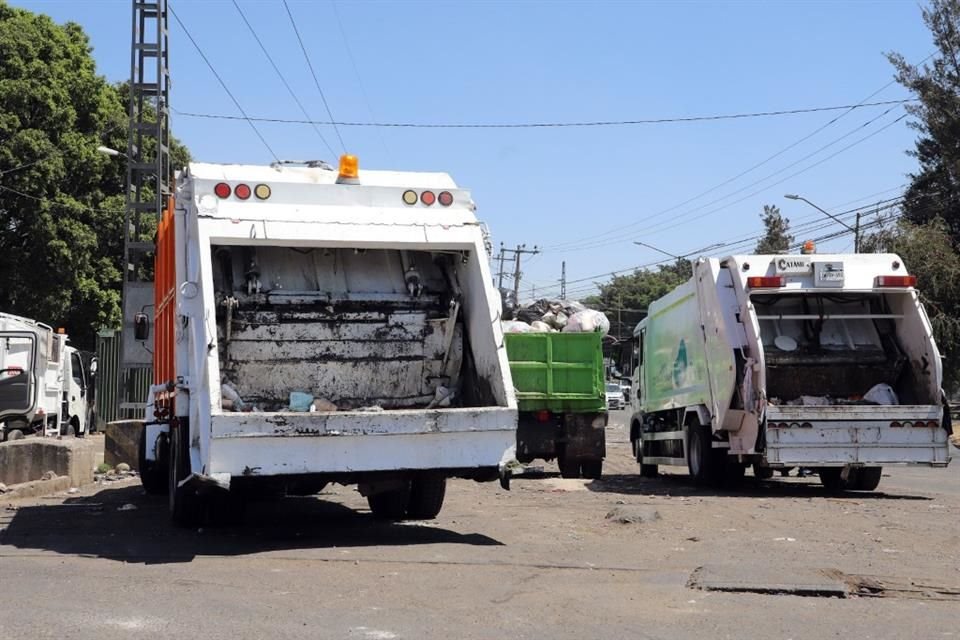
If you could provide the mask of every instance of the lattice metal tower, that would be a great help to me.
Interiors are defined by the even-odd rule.
[[[122,348],[119,399],[121,417],[140,417],[143,413],[152,365],[152,355],[148,342],[137,342],[134,336],[134,317],[140,313],[153,317],[153,256],[155,248],[153,237],[165,203],[171,192],[172,176],[170,156],[169,102],[170,78],[168,59],[168,9],[166,0],[132,0],[132,28],[126,187],[124,259]]]

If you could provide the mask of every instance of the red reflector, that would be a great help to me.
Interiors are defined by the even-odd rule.
[[[425,191],[421,193],[421,202],[425,205],[429,206],[435,203],[436,199],[436,195],[431,191]]]
[[[931,421],[927,422],[927,427],[937,429],[940,425],[935,421]]]
[[[541,410],[536,413],[536,417],[537,421],[542,423],[547,422],[550,418],[550,412],[546,410]]]
[[[747,278],[747,288],[776,288],[785,286],[787,280],[782,276],[752,276]]]
[[[214,191],[217,197],[224,199],[229,197],[231,193],[231,188],[229,184],[225,183],[219,183],[215,186]]]
[[[901,428],[902,426],[902,424],[900,422],[896,421],[892,422],[891,422],[889,426],[892,428]]]
[[[876,276],[876,287],[916,287],[917,279],[915,275],[896,276],[886,276]]]
[[[234,188],[234,193],[236,197],[242,200],[245,200],[249,198],[251,194],[251,188],[246,184],[239,184]]]
[[[444,206],[450,206],[453,202],[453,197],[450,192],[444,191],[439,194],[438,199],[439,203]]]

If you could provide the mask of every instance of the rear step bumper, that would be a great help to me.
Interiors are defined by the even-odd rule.
[[[770,406],[766,412],[766,456],[768,464],[776,466],[804,466],[885,465],[905,464],[935,466],[945,466],[950,462],[948,434],[942,427],[942,408],[938,406],[900,406]]]
[[[331,473],[349,473],[405,470],[503,468],[512,457],[516,434],[516,410],[507,408],[485,408],[319,413],[229,413],[212,416],[209,468],[211,475],[250,476]]]

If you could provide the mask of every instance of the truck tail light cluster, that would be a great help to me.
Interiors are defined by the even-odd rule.
[[[812,428],[813,426],[810,422],[798,423],[787,423],[783,422],[779,423],[771,422],[768,424],[768,428],[776,428],[780,429],[795,428]]]
[[[418,194],[415,190],[406,190],[402,196],[403,202],[408,205],[415,205],[418,201],[427,206],[431,206],[437,202],[446,208],[454,203],[454,196],[448,191],[443,191],[437,194],[430,190],[426,190]]]
[[[785,286],[786,282],[786,278],[783,276],[752,276],[747,278],[747,288],[779,288]]]
[[[245,200],[249,199],[252,193],[258,200],[265,200],[269,198],[272,192],[270,187],[265,184],[258,184],[252,190],[248,184],[242,183],[232,186],[228,183],[223,182],[215,184],[214,192],[217,197],[221,199],[225,199],[230,197],[231,193],[239,200]]]
[[[914,422],[907,421],[902,422],[896,421],[890,423],[890,428],[900,428],[904,427],[908,428],[912,427],[927,428],[939,428],[939,423],[935,421],[925,421],[919,420]]]
[[[885,276],[877,276],[875,281],[876,287],[899,287],[903,288],[916,286],[917,280],[916,275],[901,275],[893,276],[887,275]]]

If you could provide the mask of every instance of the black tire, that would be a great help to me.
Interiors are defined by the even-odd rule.
[[[688,471],[695,484],[702,486],[717,486],[723,477],[723,460],[712,450],[712,439],[709,427],[698,425],[691,425],[688,429],[688,448],[687,453]]]
[[[582,460],[580,463],[581,474],[583,478],[595,480],[602,478],[603,463],[603,459],[589,459],[587,460]]]
[[[63,437],[68,437],[75,436],[76,432],[72,423],[68,423],[60,425],[60,435]]]
[[[162,434],[157,444],[158,452],[158,459],[154,461],[147,460],[146,455],[147,451],[146,428],[143,428],[140,434],[138,452],[138,469],[142,485],[147,495],[166,495],[169,490],[169,464],[167,460],[169,448],[166,444],[167,439]]]
[[[446,478],[435,474],[421,474],[414,478],[411,484],[410,494],[406,512],[407,518],[422,520],[435,518],[439,514],[445,498]]]
[[[187,478],[190,472],[189,453],[189,441],[187,435],[183,432],[187,429],[186,425],[171,426],[168,462],[168,494],[170,515],[174,524],[184,527],[193,527],[199,524],[202,519],[201,501],[194,488],[187,486],[183,487],[178,486],[181,481]]]
[[[70,419],[70,424],[73,429],[75,437],[80,438],[85,437],[85,432],[80,429],[79,419],[75,416]]]
[[[774,474],[774,469],[769,467],[763,466],[758,463],[754,463],[752,467],[754,476],[758,479],[763,480],[767,480],[772,478]]]
[[[235,491],[221,491],[207,498],[209,514],[209,523],[214,526],[233,526],[243,524],[246,508],[246,501],[242,495]]]
[[[832,467],[830,468],[821,468],[818,473],[822,484],[828,492],[837,493],[847,490],[856,480],[853,469],[848,475],[848,477],[845,481],[842,477],[843,468]]]
[[[872,491],[876,489],[880,482],[882,474],[882,467],[866,467],[857,470],[857,474],[853,488],[857,490],[868,491]]]
[[[407,513],[407,509],[410,501],[411,493],[410,483],[408,482],[404,487],[374,494],[367,497],[369,507],[374,517],[381,520],[402,520]]]
[[[19,429],[13,429],[7,432],[7,441],[14,441],[22,439],[26,436],[23,431]]]
[[[580,464],[579,460],[568,458],[565,453],[561,453],[557,458],[557,462],[560,472],[562,478],[580,478]]]

